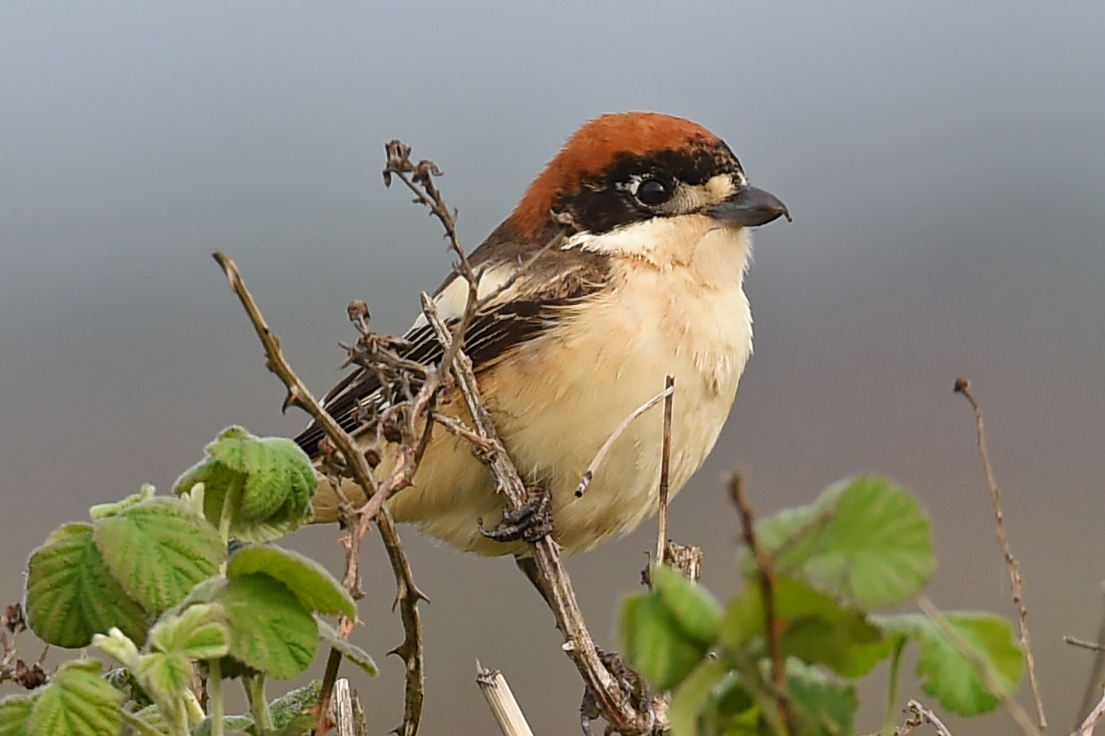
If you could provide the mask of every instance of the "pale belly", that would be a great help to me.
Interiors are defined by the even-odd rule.
[[[631,412],[664,389],[666,375],[675,375],[670,490],[675,495],[705,460],[727,419],[751,345],[751,317],[739,282],[731,289],[702,294],[700,290],[670,290],[671,273],[652,281],[644,275],[634,279],[635,291],[623,290],[607,305],[591,308],[568,329],[558,327],[479,378],[498,430],[525,481],[542,485],[552,496],[554,538],[569,552],[579,552],[632,530],[657,510],[662,438],[662,403],[636,419],[614,444],[582,498],[573,492],[601,446]],[[412,486],[388,503],[397,521],[416,522],[422,531],[454,547],[484,555],[520,554],[527,547],[490,541],[479,534],[477,519],[489,527],[499,522],[503,507],[487,468],[474,458],[467,443],[438,430]]]

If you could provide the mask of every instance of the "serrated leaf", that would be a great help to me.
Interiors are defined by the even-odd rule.
[[[87,660],[75,660],[62,664],[50,684],[43,689],[34,704],[28,733],[32,736],[102,736],[121,733],[123,724],[121,711],[124,695],[100,677],[101,667],[98,662]]]
[[[218,594],[216,599],[225,609],[230,629],[230,652],[233,657],[270,676],[282,679],[290,679],[308,667],[314,659],[319,639],[318,628],[312,615],[286,586],[267,575],[253,574],[233,578]]]
[[[170,728],[159,708],[155,705],[148,705],[134,712],[133,716],[140,721],[150,726],[156,730],[164,734],[170,734]]]
[[[671,736],[696,736],[700,733],[699,719],[714,690],[730,673],[728,664],[718,659],[703,659],[687,677],[673,694],[668,710],[669,727]]]
[[[620,628],[623,652],[630,666],[657,688],[663,690],[671,689],[679,685],[702,660],[708,647],[686,633],[663,601],[659,593],[655,592],[629,597],[622,605]]]
[[[923,509],[907,491],[885,479],[873,476],[861,476],[832,486],[810,505],[786,511],[760,521],[757,526],[761,544],[769,555],[783,551],[776,563],[776,571],[805,581],[825,592],[864,608],[889,606],[914,596],[924,587],[935,565],[930,523]],[[746,560],[745,569],[751,572],[751,562]]]
[[[31,716],[36,696],[26,695],[10,695],[0,701],[0,736],[28,736]]]
[[[853,720],[858,703],[854,688],[834,681],[812,667],[804,667],[793,659],[787,661],[787,682],[791,709],[795,717],[792,732],[794,736],[837,736],[854,733]]]
[[[217,529],[193,512],[185,503],[175,498],[155,497],[102,518],[94,523],[94,539],[108,569],[130,597],[152,612],[165,611],[180,602],[196,584],[216,574],[225,554],[225,550]]]
[[[668,566],[653,564],[650,571],[650,578],[654,590],[659,592],[662,600],[687,635],[707,646],[713,643],[717,637],[718,623],[721,617],[721,608],[717,601],[705,588],[691,581]]]
[[[879,618],[879,624],[890,631],[907,635],[919,642],[921,650],[917,668],[926,692],[937,698],[946,709],[964,716],[972,716],[993,710],[1001,698],[1013,693],[1023,672],[1024,656],[1014,637],[1012,627],[1005,619],[991,614],[977,613],[947,613],[942,617],[955,636],[951,637],[934,621],[919,613]],[[976,665],[985,666],[997,691],[992,693]],[[969,648],[969,656],[961,652],[960,643]]]
[[[151,692],[172,696],[181,693],[191,685],[192,667],[190,659],[178,653],[154,652],[141,657],[135,668],[135,673]]]
[[[353,620],[357,614],[356,605],[352,597],[322,565],[301,554],[272,545],[247,545],[232,555],[227,566],[227,577],[232,578],[258,573],[268,575],[287,586],[307,609],[325,614],[342,614]]]
[[[350,661],[372,677],[378,675],[378,669],[372,657],[360,647],[343,638],[337,630],[325,621],[316,617],[316,622],[318,626],[321,640],[343,654],[346,659]]]
[[[90,510],[90,517],[95,521],[115,515],[154,497],[156,492],[155,486],[149,484],[143,484],[139,493],[129,496],[121,501],[112,503],[102,504],[92,506]]]
[[[120,584],[111,575],[93,541],[93,528],[90,524],[70,523],[59,528],[29,558],[26,588],[26,611],[29,624],[38,636],[49,643],[66,648],[79,648],[89,645],[95,633],[105,633],[113,626],[118,626],[131,640],[144,642],[147,628],[146,614],[140,605],[129,598]]]
[[[206,448],[207,457],[180,477],[173,488],[177,494],[189,493],[196,483],[204,483],[204,513],[209,522],[217,526],[222,516],[222,508],[228,498],[236,499],[230,530],[232,536],[245,541],[262,542],[278,538],[310,521],[312,517],[311,499],[317,487],[317,478],[308,458],[293,441],[283,438],[257,438],[238,427],[230,427]]]
[[[188,659],[211,659],[224,656],[228,653],[229,643],[229,632],[224,622],[225,612],[221,605],[215,604],[203,604],[186,607],[180,614],[165,617],[148,633],[151,646],[159,651],[167,653],[177,653]]]
[[[824,664],[843,676],[856,677],[863,675],[890,652],[890,647],[877,647],[885,641],[881,631],[869,623],[862,612],[843,606],[831,598],[794,579],[778,576],[774,580],[775,606],[775,619],[779,628],[783,653],[806,662]],[[759,650],[765,647],[766,623],[762,590],[759,585],[748,584],[730,600],[719,627],[720,640],[730,651],[737,652],[757,638]]]

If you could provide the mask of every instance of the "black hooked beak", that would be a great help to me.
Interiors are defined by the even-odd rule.
[[[722,202],[705,208],[705,213],[724,225],[734,225],[753,227],[767,224],[782,216],[789,221],[793,220],[785,204],[775,196],[763,190],[750,186],[744,186],[734,195]]]

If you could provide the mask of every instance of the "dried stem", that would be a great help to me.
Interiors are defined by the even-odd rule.
[[[1104,692],[1096,705],[1085,718],[1072,736],[1092,736],[1098,723],[1105,715],[1105,694]]]
[[[464,316],[449,329],[429,295],[422,294],[423,312],[442,345],[444,354],[436,375],[442,378],[451,370],[466,401],[476,432],[482,440],[481,450],[511,511],[522,509],[528,499],[528,492],[495,429],[488,411],[481,398],[471,362],[462,350],[464,334],[481,304],[478,291],[479,279],[457,237],[454,214],[445,203],[432,178],[441,173],[431,161],[414,164],[409,160],[410,148],[397,140],[386,145],[388,160],[383,174],[386,185],[396,176],[416,195],[416,202],[425,205],[442,224],[451,250],[458,257],[457,272],[467,281],[468,291]],[[565,637],[564,649],[576,665],[612,730],[627,734],[644,734],[652,731],[656,720],[653,713],[639,714],[601,660],[585,625],[567,574],[560,562],[558,550],[550,537],[535,544],[534,557],[538,575],[560,629]]]
[[[939,718],[931,711],[915,700],[910,700],[907,704],[905,711],[911,714],[910,718],[902,728],[896,730],[896,736],[903,736],[917,727],[926,723],[931,724],[939,736],[952,736],[951,732]]]
[[[667,560],[668,510],[669,500],[669,485],[671,446],[672,420],[675,376],[667,375],[665,389],[666,394],[664,406],[661,466],[659,485],[658,532],[656,560],[663,565]]]
[[[476,666],[476,681],[486,699],[496,721],[505,736],[534,736],[504,676],[498,671],[484,668],[477,659]]]
[[[666,388],[633,411],[605,441],[584,473],[575,491],[575,497],[582,497],[598,469],[616,440],[628,428],[631,423],[662,400],[670,400],[674,392],[673,379],[669,378],[671,382]],[[662,500],[666,501],[666,467],[662,466],[661,481]],[[670,430],[670,418],[666,422]]]
[[[346,571],[343,584],[356,597],[360,597],[358,566],[362,541],[374,516],[392,566],[398,589],[397,599],[405,632],[405,640],[397,651],[405,660],[407,669],[404,720],[398,731],[401,736],[414,736],[420,721],[423,697],[423,642],[417,602],[425,597],[416,586],[398,535],[390,516],[381,504],[392,492],[409,485],[420,456],[418,449],[405,448],[400,465],[381,486],[377,486],[366,458],[356,447],[353,440],[322,407],[283,356],[277,336],[271,331],[233,261],[222,252],[214,252],[214,256],[250,318],[266,353],[266,367],[284,383],[288,393],[283,406],[297,406],[309,414],[344,458],[346,469],[364,492],[369,502],[355,511],[347,535],[341,540],[346,550]],[[416,408],[422,405],[422,416],[426,414],[436,388],[431,376],[424,384],[415,402]],[[323,692],[320,720],[325,720],[331,691]],[[346,637],[352,632],[353,621],[341,620],[340,629]],[[424,435],[429,435],[428,417]]]
[[[1039,731],[1044,732],[1047,728],[1047,722],[1037,677],[1027,622],[1027,610],[1023,598],[1024,581],[1019,572],[1019,564],[1013,554],[1005,533],[999,490],[994,477],[988,455],[982,410],[972,394],[969,380],[961,377],[955,380],[954,391],[963,395],[974,410],[976,420],[978,449],[986,480],[990,492],[995,518],[995,533],[1008,568],[1014,604],[1017,608],[1022,647],[1024,651],[1036,713]]]
[[[1105,652],[1105,645],[1095,642],[1091,642],[1083,640],[1070,636],[1064,636],[1063,639],[1065,643],[1078,647],[1088,649],[1099,652]]]
[[[1026,736],[1039,736],[1040,732],[1033,723],[1031,718],[1022,706],[1005,692],[988,663],[978,652],[956,629],[951,626],[943,615],[927,596],[922,595],[918,601],[919,607],[954,647],[971,665],[975,669],[987,691],[1001,703]]]
[[[786,729],[792,721],[789,711],[784,654],[782,650],[780,623],[775,614],[775,583],[773,562],[760,546],[755,528],[754,512],[744,493],[743,477],[739,473],[731,476],[729,480],[730,495],[739,512],[744,540],[755,563],[764,606],[765,629],[772,659],[772,689],[780,720]]]
[[[567,573],[560,561],[558,549],[549,536],[534,545],[534,559],[542,589],[548,591],[548,600],[559,628],[565,638],[564,650],[572,660],[594,696],[599,708],[613,730],[625,734],[644,734],[652,732],[656,724],[653,713],[639,713],[601,660],[585,624]],[[510,510],[516,511],[524,507],[528,499],[528,492],[494,427],[489,413],[481,398],[471,362],[462,351],[450,351],[451,345],[445,350],[454,354],[453,366],[457,379],[457,384],[464,396],[476,430],[486,444],[486,459]],[[452,338],[433,301],[423,293],[422,304],[424,313],[444,346]]]
[[[1079,723],[1087,716],[1092,709],[1095,695],[1101,687],[1102,674],[1105,669],[1105,646],[1095,654],[1078,714],[1077,719]],[[1102,616],[1099,626],[1097,641],[1101,644],[1105,642],[1105,611]]]

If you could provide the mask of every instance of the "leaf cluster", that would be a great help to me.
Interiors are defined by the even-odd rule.
[[[935,568],[930,521],[909,492],[882,478],[864,475],[827,488],[813,503],[761,519],[755,525],[761,560],[744,548],[738,562],[744,584],[724,606],[706,590],[663,565],[651,569],[652,591],[629,598],[623,605],[620,622],[623,650],[630,664],[657,688],[672,692],[669,715],[673,736],[700,734],[827,736],[855,733],[856,690],[853,683],[882,661],[891,660],[891,708],[898,702],[895,690],[902,651],[911,642],[920,648],[917,671],[925,690],[949,710],[968,717],[991,710],[1015,689],[1025,663],[1008,621],[990,614],[966,612],[942,614],[938,619],[916,614],[876,614],[878,610],[906,603],[919,595]]]
[[[321,565],[293,551],[266,543],[310,521],[310,500],[317,482],[307,457],[288,439],[255,437],[233,426],[207,447],[207,457],[183,475],[176,485],[176,497],[158,497],[151,486],[120,502],[92,508],[90,521],[62,525],[29,558],[26,585],[26,610],[29,627],[44,641],[66,649],[94,646],[124,666],[125,676],[100,677],[100,663],[82,658],[63,665],[44,688],[0,701],[0,734],[6,736],[48,734],[101,734],[130,732],[152,734],[224,733],[225,725],[251,733],[302,733],[310,725],[301,718],[285,718],[279,729],[262,691],[265,678],[291,679],[313,662],[321,640],[333,644],[371,675],[377,672],[370,656],[342,638],[320,615],[339,615],[356,620],[356,606],[350,594]],[[207,677],[212,698],[220,697],[223,676],[241,676],[251,703],[251,715],[213,724],[203,713],[193,688],[197,662]]]

